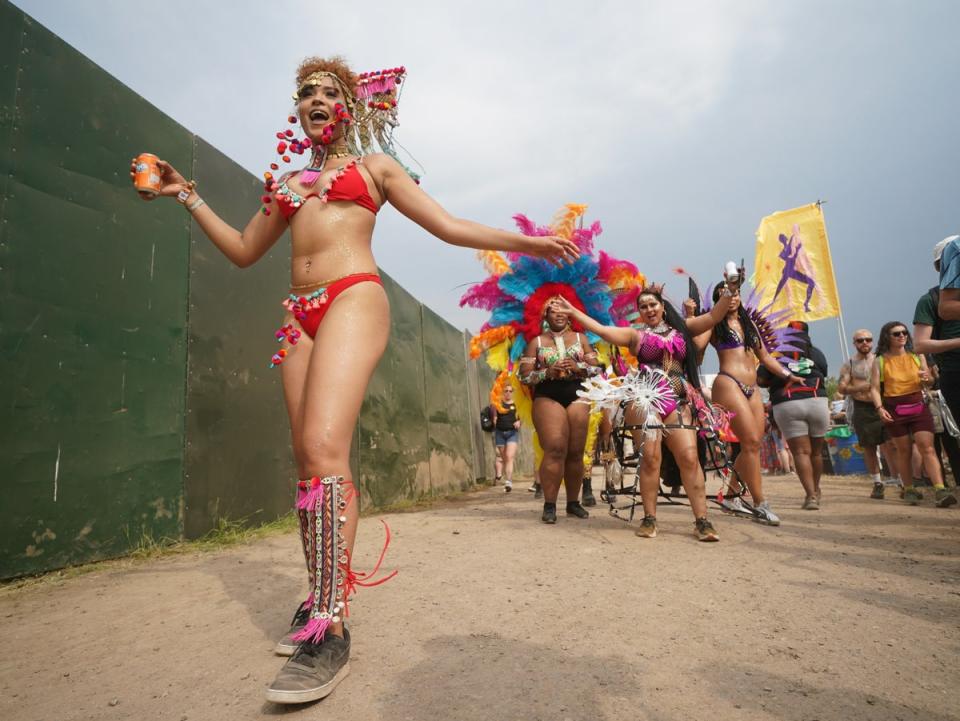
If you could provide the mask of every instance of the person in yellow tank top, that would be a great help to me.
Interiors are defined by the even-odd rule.
[[[940,465],[933,445],[934,429],[932,416],[926,404],[923,392],[932,382],[925,358],[913,352],[912,340],[905,325],[897,321],[885,323],[881,330],[871,377],[871,396],[880,417],[885,424],[897,450],[899,468],[911,468],[912,445],[916,444],[926,471],[934,486],[935,502],[938,507],[946,507],[956,504],[957,498],[944,486]],[[906,502],[916,506],[923,498],[922,493],[915,488],[909,474],[902,474]]]

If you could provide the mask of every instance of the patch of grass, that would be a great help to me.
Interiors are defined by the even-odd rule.
[[[96,571],[119,569],[167,556],[214,551],[293,531],[299,527],[296,514],[291,512],[275,520],[255,526],[245,526],[246,518],[234,520],[223,518],[218,519],[216,526],[199,539],[187,540],[166,537],[156,538],[147,530],[141,530],[139,537],[131,538],[128,528],[126,532],[130,550],[121,558],[98,561],[48,572],[41,575],[0,582],[0,594],[48,583],[56,583]]]

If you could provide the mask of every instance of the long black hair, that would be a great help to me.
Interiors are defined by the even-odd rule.
[[[902,326],[906,332],[907,342],[905,348],[907,352],[913,352],[913,346],[912,337],[908,328],[904,323],[897,321],[891,321],[886,323],[882,326],[877,344],[876,354],[881,355],[889,352],[891,348],[891,331],[898,326]]]
[[[737,314],[744,336],[742,340],[745,347],[755,351],[762,342],[758,331],[754,322],[741,302],[737,310]],[[730,337],[732,333],[725,315],[714,328],[714,338],[724,340]],[[718,302],[725,285],[723,281],[715,286],[712,296],[714,304]]]
[[[640,299],[646,295],[654,296],[664,308],[664,320],[666,324],[682,335],[686,345],[686,352],[683,362],[683,370],[688,381],[695,388],[700,389],[699,369],[697,363],[697,355],[693,340],[683,317],[671,303],[664,296],[661,290],[655,287],[646,287],[638,294],[636,303],[639,311]]]

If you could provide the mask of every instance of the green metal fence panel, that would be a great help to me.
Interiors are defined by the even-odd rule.
[[[0,494],[0,579],[123,554],[146,540],[200,536],[222,519],[269,520],[290,510],[295,473],[278,372],[266,369],[275,345],[271,335],[283,317],[279,302],[287,287],[289,254],[286,238],[252,269],[238,270],[222,257],[179,206],[167,200],[144,204],[131,189],[126,171],[130,157],[151,150],[200,181],[205,199],[230,223],[243,227],[258,204],[260,183],[211,146],[193,136],[6,1],[0,0],[0,378]],[[493,461],[488,436],[478,431],[478,402],[485,400],[491,378],[478,382],[478,362],[467,362],[463,336],[383,274],[393,313],[390,343],[368,389],[351,450],[351,466],[364,502],[377,508],[469,485]]]
[[[386,274],[381,274],[390,304],[392,323],[390,339],[383,357],[369,385],[359,418],[358,452],[360,492],[376,508],[420,497],[430,493],[430,473],[424,384],[423,342],[420,303]]]
[[[0,213],[5,198],[11,163],[12,150],[11,133],[14,127],[19,63],[21,55],[21,46],[26,24],[23,14],[4,0],[0,0],[0,172]],[[0,244],[4,243],[4,228],[0,223]]]
[[[280,325],[285,313],[280,304],[289,285],[289,233],[285,233],[267,255],[250,268],[238,269],[222,254],[195,224],[190,239],[190,292],[185,469],[185,537],[194,538],[205,534],[222,518],[259,522],[275,518],[291,509],[296,476],[279,370],[269,370],[269,360],[277,347],[273,334]],[[236,228],[243,228],[260,206],[262,183],[203,140],[196,139],[193,174],[205,200],[219,216]]]
[[[0,374],[4,379],[0,409],[1,484],[5,501],[0,508],[0,576],[7,577],[120,554],[147,537],[179,536],[181,527],[183,394],[187,284],[187,224],[182,212],[169,203],[145,204],[132,192],[127,175],[128,159],[142,148],[165,147],[170,160],[188,167],[191,151],[188,133],[39,25],[3,5],[3,28],[22,27],[12,122],[5,131],[9,153],[4,155],[0,263]],[[10,66],[9,48],[4,48],[4,64]]]
[[[424,370],[425,403],[431,483],[431,492],[435,494],[465,489],[473,484],[471,428],[472,422],[469,395],[465,381],[465,367],[463,349],[463,335],[429,308],[421,305]]]

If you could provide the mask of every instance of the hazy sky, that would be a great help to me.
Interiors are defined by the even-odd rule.
[[[566,201],[589,203],[588,219],[603,222],[600,247],[637,263],[650,279],[667,281],[668,294],[681,301],[687,284],[669,271],[681,264],[705,284],[718,278],[725,260],[754,257],[754,232],[762,215],[822,199],[848,334],[862,325],[875,331],[888,319],[911,321],[916,298],[936,281],[931,255],[935,242],[960,230],[960,40],[960,3],[942,2],[517,2],[195,2],[134,3],[117,0],[13,0],[19,6],[170,116],[259,176],[272,159],[275,131],[285,126],[296,64],[306,55],[344,54],[358,72],[405,64],[410,75],[401,100],[399,140],[427,169],[422,186],[454,214],[499,227],[512,227],[511,215],[521,211],[544,223]],[[484,277],[473,252],[443,245],[390,208],[378,218],[374,249],[381,266],[417,297],[459,327],[478,328],[486,314],[456,307],[464,285]],[[825,350],[835,375],[840,355],[835,319],[814,323],[814,340]],[[143,52],[151,39],[158,50]]]

